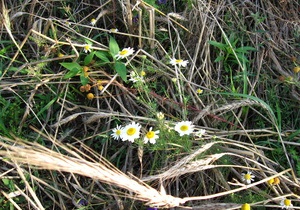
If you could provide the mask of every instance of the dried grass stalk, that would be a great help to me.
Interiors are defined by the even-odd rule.
[[[101,158],[99,162],[90,162],[76,155],[78,157],[72,157],[55,152],[43,146],[33,143],[33,144],[21,142],[16,146],[12,146],[6,143],[0,142],[1,147],[0,154],[6,161],[8,159],[19,164],[28,164],[39,169],[55,170],[78,174],[98,180],[104,183],[113,185],[127,190],[135,194],[134,199],[147,202],[147,205],[153,205],[163,207],[173,207],[178,206],[183,203],[183,199],[174,197],[158,191],[140,180],[128,176],[115,167],[104,158]],[[65,147],[63,147],[69,154],[74,153]]]

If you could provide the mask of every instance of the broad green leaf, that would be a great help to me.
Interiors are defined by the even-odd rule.
[[[59,64],[63,65],[62,66],[71,71],[75,69],[79,71],[81,68],[81,67],[78,63],[74,62],[64,62]]]
[[[82,85],[84,85],[88,84],[89,80],[89,78],[84,76],[84,73],[81,73],[80,76],[80,80]]]
[[[69,72],[63,77],[66,79],[70,78],[74,76],[79,73],[82,68],[78,63],[74,62],[63,62],[65,63],[60,63],[62,66],[69,70]]]
[[[100,59],[105,62],[110,62],[109,58],[107,57],[108,53],[103,51],[98,51],[94,53],[96,54],[95,55]]]
[[[84,61],[84,65],[86,65],[90,64],[94,56],[95,52],[94,51],[90,53],[85,57]]]
[[[73,77],[77,75],[80,71],[81,70],[74,69],[72,70],[70,70],[64,77],[64,79],[68,79]]]
[[[228,45],[219,42],[213,41],[208,41],[208,43],[222,50],[225,50],[227,46]]]
[[[114,67],[117,73],[118,73],[122,80],[126,82],[127,80],[127,72],[125,64],[121,62],[115,62]]]
[[[10,183],[11,182],[10,179],[4,178],[2,178],[2,181],[5,186],[8,186]]]
[[[120,50],[118,44],[114,38],[112,37],[110,37],[109,45],[109,49],[110,53],[112,56],[112,57],[116,57],[114,56],[117,55]]]

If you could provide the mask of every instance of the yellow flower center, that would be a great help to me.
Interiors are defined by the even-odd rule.
[[[87,45],[83,48],[88,51],[90,50],[90,46],[88,45]]]
[[[146,72],[145,71],[141,71],[140,75],[143,76],[147,75],[146,74]]]
[[[241,209],[244,210],[250,210],[250,205],[248,203],[244,203],[246,204],[243,204]]]
[[[180,128],[181,131],[187,131],[189,128],[190,127],[186,125],[182,125]]]
[[[124,49],[120,52],[120,55],[124,55],[123,56],[127,54],[128,54],[128,50]]]
[[[116,133],[119,137],[121,133],[121,130],[117,130]]]
[[[118,32],[118,29],[114,28],[110,29],[110,32]]]
[[[155,132],[153,131],[149,131],[146,135],[146,136],[148,139],[152,139],[155,135]]]
[[[244,178],[247,180],[251,180],[251,174],[248,173],[244,175]]]
[[[287,199],[284,200],[284,205],[286,206],[290,206],[291,204],[291,200]]]
[[[136,133],[136,129],[134,128],[129,128],[127,131],[127,135],[131,136],[135,134]]]
[[[280,179],[277,177],[274,178],[274,183],[273,184],[275,185],[280,184]]]
[[[197,93],[200,94],[204,91],[200,89],[197,89]]]
[[[274,178],[273,178],[269,180],[268,179],[268,184],[271,185],[274,183]]]
[[[184,61],[182,59],[178,59],[174,62],[178,63],[182,63]]]

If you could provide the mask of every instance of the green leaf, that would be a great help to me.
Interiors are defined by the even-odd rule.
[[[90,40],[86,39],[85,38],[85,42],[89,45],[92,45],[93,44]]]
[[[73,77],[77,75],[80,71],[81,70],[74,69],[72,70],[70,70],[64,77],[64,79],[68,79]]]
[[[242,47],[235,49],[236,52],[247,53],[249,52],[247,51],[257,51],[256,48],[255,48],[248,46],[244,46],[246,47]]]
[[[64,62],[59,64],[63,65],[62,66],[71,71],[75,69],[79,71],[81,68],[81,67],[78,63],[74,62]]]
[[[126,82],[127,80],[127,72],[125,64],[121,62],[115,62],[114,67],[117,73],[118,73],[122,80]]]
[[[242,54],[237,54],[237,56],[240,61],[245,61],[243,62],[248,63],[249,61],[247,58],[247,57]]]
[[[56,96],[55,98],[50,101],[50,102],[45,105],[47,106],[45,106],[35,115],[39,116],[45,111],[49,109],[50,107],[51,106],[56,102],[57,98]]]
[[[95,55],[100,59],[105,62],[109,63],[110,61],[108,57],[107,58],[108,53],[104,51],[98,51],[94,53],[96,54]]]
[[[295,137],[297,137],[300,133],[300,129],[296,130],[293,134],[292,132],[289,136],[288,134],[287,140],[291,140]]]
[[[84,64],[85,66],[91,63],[92,60],[94,56],[95,52],[94,51],[92,52],[86,56],[84,60]]]
[[[78,63],[74,62],[63,62],[65,63],[60,63],[62,66],[69,70],[69,71],[64,77],[64,79],[68,79],[75,76],[76,75],[80,72],[82,68]]]
[[[223,56],[219,56],[213,61],[215,62],[224,61],[225,57]]]
[[[88,84],[89,80],[89,78],[84,76],[84,73],[81,73],[80,76],[80,80],[82,85],[84,85]]]
[[[227,46],[228,45],[219,42],[213,41],[208,41],[209,44],[214,46],[222,50],[225,50]]]
[[[4,185],[9,186],[9,185],[11,181],[10,179],[4,178],[3,177],[2,181]]]
[[[115,55],[117,55],[120,50],[118,45],[116,41],[113,37],[110,37],[109,45],[109,49],[110,53],[114,59]]]

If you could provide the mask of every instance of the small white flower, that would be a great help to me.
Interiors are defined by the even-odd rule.
[[[242,178],[241,176],[242,181],[248,183],[246,184],[251,184],[252,181],[253,183],[255,176],[251,173],[253,172],[248,171],[247,173],[243,173],[241,174]]]
[[[121,141],[125,141],[127,140],[131,142],[134,142],[135,139],[139,138],[141,125],[138,123],[132,122],[132,123],[127,125],[123,128],[121,132],[120,137],[123,140]]]
[[[156,115],[156,116],[159,120],[163,120],[164,118],[164,114],[162,112],[158,112]]]
[[[84,47],[83,51],[86,53],[91,52],[91,49],[92,45],[90,44],[86,44]]]
[[[196,133],[195,131],[195,136],[199,137],[200,139],[206,132],[206,130],[205,129],[202,129],[198,130]]]
[[[97,21],[95,21],[97,20],[93,18],[93,20],[92,18],[90,23],[93,27],[95,25]]]
[[[292,204],[290,199],[283,198],[285,199],[281,200],[280,204],[283,210],[284,209],[289,209],[293,207],[293,204]]]
[[[194,129],[194,124],[193,126],[191,121],[182,121],[177,123],[176,122],[174,130],[178,132],[180,136],[187,135],[188,135],[192,133]]]
[[[116,56],[115,54],[115,56],[117,60],[122,59],[128,57],[128,56],[133,54],[134,53],[134,49],[129,47],[130,48],[124,48],[121,52],[120,50]]]
[[[109,34],[110,33],[118,32],[118,29],[114,28],[113,28],[109,30]]]
[[[159,137],[158,135],[160,131],[159,130],[155,131],[152,131],[152,127],[151,126],[148,132],[147,132],[144,138],[144,142],[145,144],[149,142],[152,144],[155,144],[156,143],[156,139],[160,138]]]
[[[111,134],[112,138],[115,138],[113,139],[118,140],[119,139],[123,128],[122,129],[121,125],[119,125],[111,131],[114,133]]]
[[[181,67],[186,67],[189,62],[188,60],[185,60],[172,58],[170,62],[170,64],[174,66],[177,65],[180,67],[183,66]]]
[[[145,82],[142,76],[139,76],[133,71],[130,72],[130,77],[129,81],[132,81],[133,83],[140,82],[144,83]]]

